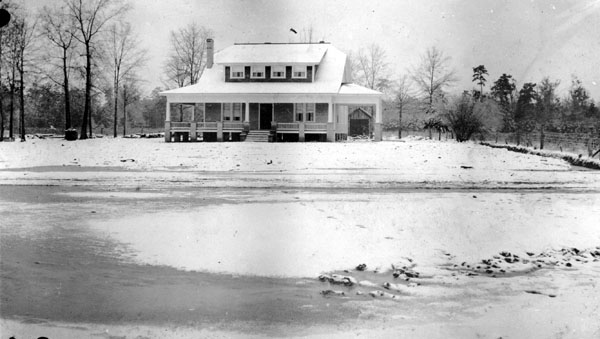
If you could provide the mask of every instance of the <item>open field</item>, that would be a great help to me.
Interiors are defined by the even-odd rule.
[[[595,338],[600,336],[600,299],[596,286],[600,273],[600,208],[599,171],[579,170],[560,160],[513,153],[472,144],[408,140],[403,142],[324,144],[166,144],[156,140],[102,139],[71,143],[59,140],[0,144],[0,309],[2,336],[63,338],[96,337],[112,338],[281,337],[532,338]],[[345,276],[351,284],[337,284]]]

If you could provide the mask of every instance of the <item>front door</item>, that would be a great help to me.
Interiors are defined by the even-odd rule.
[[[273,104],[265,104],[261,103],[259,106],[259,129],[264,130],[270,130],[271,128],[271,122],[273,118],[272,116],[273,112]]]

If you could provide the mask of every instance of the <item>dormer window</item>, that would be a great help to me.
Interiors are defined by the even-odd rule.
[[[292,73],[292,78],[306,78],[307,76],[307,66],[293,66]]]
[[[251,78],[257,78],[261,79],[265,78],[265,66],[252,66],[251,69]]]
[[[285,66],[272,66],[271,69],[271,78],[274,79],[285,79],[286,77],[286,71]]]
[[[231,71],[230,78],[233,79],[244,79],[245,77],[245,75],[244,66],[233,66],[231,67]]]

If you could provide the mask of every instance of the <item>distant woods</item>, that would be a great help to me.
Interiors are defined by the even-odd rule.
[[[496,79],[491,78],[486,65],[473,65],[471,74],[458,74],[453,67],[451,57],[435,46],[426,49],[412,66],[407,66],[403,72],[394,71],[388,62],[385,50],[376,43],[348,53],[350,58],[354,83],[383,92],[385,96],[383,118],[384,130],[398,130],[398,136],[402,138],[402,130],[428,130],[434,132],[450,131],[458,141],[465,141],[479,135],[502,132],[515,134],[518,143],[522,135],[534,132],[541,133],[540,147],[544,148],[544,132],[567,133],[600,133],[600,110],[596,101],[591,97],[581,81],[574,74],[568,84],[568,90],[559,94],[557,89],[562,81],[545,77],[537,83],[518,83],[511,74],[503,73]],[[461,90],[454,86],[460,77],[471,77],[473,87]]]
[[[36,14],[26,8],[18,1],[3,1],[0,5],[11,13],[12,19],[8,25],[0,29],[0,140],[15,140],[15,130],[21,140],[25,141],[25,128],[38,132],[61,134],[66,130],[77,131],[80,139],[85,139],[110,127],[116,132],[117,125],[122,126],[124,134],[128,125],[134,127],[158,127],[163,125],[164,103],[157,90],[146,96],[141,95],[140,85],[141,81],[140,72],[145,65],[147,51],[141,48],[137,34],[123,18],[131,9],[124,0],[65,0],[49,3]],[[162,101],[162,112],[155,107]]]

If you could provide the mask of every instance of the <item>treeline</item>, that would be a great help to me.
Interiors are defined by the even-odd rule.
[[[451,66],[451,58],[435,47],[428,48],[422,55],[418,63],[406,69],[403,74],[394,78],[387,62],[385,52],[379,45],[373,44],[354,53],[350,53],[355,81],[362,85],[385,93],[383,123],[386,130],[397,130],[400,137],[402,130],[416,130],[427,129],[437,131],[451,131],[458,140],[467,140],[476,134],[500,132],[516,133],[517,139],[524,133],[548,131],[566,133],[600,133],[600,109],[580,80],[573,76],[566,94],[560,95],[556,92],[561,80],[541,79],[539,83],[525,83],[519,86],[510,74],[503,74],[493,81],[489,81],[487,68],[483,65],[473,67],[473,74],[463,76],[472,76],[473,88],[463,90],[460,95],[452,95],[450,89],[456,92],[454,86],[459,77]]]
[[[125,20],[125,15],[132,9],[124,0],[64,0],[55,2],[50,2],[37,13],[15,1],[2,1],[0,6],[11,14],[10,23],[0,29],[0,140],[20,138],[24,142],[27,128],[62,133],[66,130],[77,131],[81,140],[105,129],[116,136],[118,127],[122,127],[122,134],[127,133],[127,127],[161,127],[164,123],[165,99],[159,96],[160,87],[148,95],[142,94],[140,71],[145,65],[147,52],[141,45],[138,36]]]

